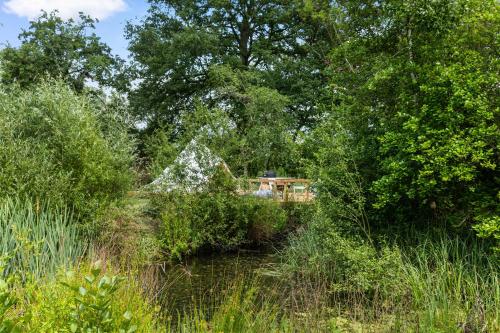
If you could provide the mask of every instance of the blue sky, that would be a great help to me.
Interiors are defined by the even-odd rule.
[[[22,28],[27,28],[29,25],[29,20],[43,9],[50,11],[57,8],[63,17],[67,18],[77,15],[78,11],[84,11],[94,17],[98,17],[100,21],[96,26],[96,34],[102,38],[102,40],[112,48],[114,54],[118,54],[121,58],[126,58],[128,54],[127,47],[127,42],[124,37],[124,28],[127,21],[139,21],[146,13],[148,6],[146,0],[0,0],[0,48],[4,47],[7,42],[14,46],[19,45],[18,36]]]

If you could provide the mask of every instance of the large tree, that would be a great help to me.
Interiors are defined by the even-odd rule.
[[[130,95],[132,104],[138,116],[147,120],[152,127],[161,122],[175,123],[182,112],[192,109],[195,101],[201,99],[208,105],[214,105],[214,91],[225,84],[212,78],[221,76],[214,72],[219,68],[234,70],[236,75],[242,71],[253,72],[254,85],[276,90],[280,94],[286,96],[289,102],[285,108],[294,121],[291,125],[295,130],[311,126],[317,114],[316,104],[324,94],[326,82],[322,72],[329,47],[328,43],[322,44],[324,32],[320,25],[309,22],[300,14],[298,2],[289,0],[197,0],[150,0],[151,6],[148,15],[140,25],[128,25],[127,31],[137,76],[140,80]]]
[[[1,74],[1,80],[5,83],[16,83],[23,87],[29,86],[48,77],[59,78],[68,82],[75,90],[80,91],[84,88],[86,82],[96,82],[102,85],[110,85],[113,81],[114,72],[121,66],[122,62],[119,58],[112,55],[109,47],[100,41],[99,37],[92,33],[96,21],[87,16],[80,14],[79,20],[70,19],[66,21],[57,16],[57,12],[48,13],[44,12],[35,20],[30,22],[30,26],[18,36],[22,44],[18,47],[7,46],[0,53],[3,70]]]
[[[323,15],[344,42],[332,52],[331,81],[340,104],[333,115],[347,128],[364,182],[373,216],[378,212],[382,221],[404,222],[422,220],[447,221],[461,226],[481,222],[474,227],[482,234],[500,236],[500,159],[500,110],[498,95],[499,64],[498,59],[498,40],[500,8],[496,1],[463,0],[452,1],[444,0],[338,1],[327,5],[322,0],[310,0],[310,4],[322,9]]]

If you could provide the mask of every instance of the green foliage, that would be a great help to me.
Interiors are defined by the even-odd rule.
[[[0,202],[0,250],[0,256],[9,255],[5,260],[5,274],[15,273],[25,281],[31,277],[38,278],[50,276],[56,273],[57,269],[70,266],[85,253],[87,246],[82,239],[70,210],[62,208],[56,208],[28,200],[7,198]]]
[[[287,111],[289,99],[281,94],[275,89],[262,86],[262,77],[258,73],[230,68],[229,66],[214,66],[210,69],[209,78],[214,85],[213,99],[220,110],[226,110],[229,105],[231,109],[226,116],[226,123],[232,124],[232,137],[236,138],[235,142],[227,142],[234,144],[225,157],[236,174],[255,175],[266,170],[282,167],[293,172],[297,162],[293,160],[296,156],[295,147],[290,131],[293,125],[293,119]]]
[[[416,313],[415,330],[426,331],[455,331],[457,326],[462,330],[474,332],[489,331],[495,331],[499,329],[500,312],[498,309],[500,297],[498,259],[489,255],[485,246],[475,240],[469,241],[456,238],[441,237],[438,241],[428,241],[430,235],[425,235],[418,247],[406,249],[403,253],[405,263],[402,268],[402,282],[410,296],[409,303],[404,305],[413,309]]]
[[[496,81],[496,75],[483,73],[483,60],[476,52],[464,52],[450,65],[437,65],[426,73],[425,83],[420,86],[421,95],[419,99],[422,105],[416,115],[402,111],[393,120],[400,123],[403,130],[392,130],[385,133],[380,139],[383,159],[382,170],[386,174],[374,183],[373,188],[378,200],[373,204],[378,208],[389,206],[404,197],[419,202],[421,207],[434,202],[442,213],[449,213],[453,222],[469,221],[482,210],[489,210],[499,205],[495,199],[498,186],[492,186],[490,179],[495,183],[497,177],[496,173],[499,138],[495,115],[498,111],[498,106],[494,106],[492,96],[488,97],[488,92]]]
[[[214,331],[219,332],[292,332],[291,327],[286,320],[283,320],[280,315],[278,306],[269,300],[259,304],[258,295],[259,289],[254,286],[247,287],[241,282],[229,287],[221,302],[214,309],[198,308],[192,313],[187,313],[180,323],[175,331],[180,332],[192,332],[201,333]]]
[[[17,324],[18,324],[19,319],[14,319],[8,318],[8,313],[15,305],[17,301],[11,290],[11,286],[13,282],[13,278],[11,277],[4,279],[5,271],[5,267],[4,258],[0,256],[0,333],[13,333],[20,332],[20,330]]]
[[[498,158],[499,152],[497,83],[498,79],[498,58],[494,50],[498,44],[496,36],[500,12],[497,2],[472,0],[448,1],[397,1],[340,1],[330,5],[317,1],[307,1],[309,13],[317,6],[320,10],[317,18],[333,27],[340,45],[332,50],[330,72],[337,107],[333,108],[332,117],[346,129],[354,153],[353,159],[359,171],[361,188],[366,199],[365,208],[370,213],[371,222],[404,224],[432,220],[463,228],[484,220],[485,232],[479,232],[483,236],[492,235],[492,222],[498,214]]]
[[[285,228],[289,222],[288,217],[288,212],[280,206],[280,203],[270,200],[260,198],[248,197],[241,198],[243,199],[245,213],[249,221],[249,225],[250,229],[247,237],[254,242],[264,242],[272,240],[274,236]]]
[[[112,262],[120,267],[141,267],[153,264],[161,257],[160,253],[161,247],[158,230],[159,220],[154,218],[151,213],[150,200],[146,197],[136,195],[134,196],[128,196],[122,200],[110,206],[100,218],[101,232],[99,236],[94,242],[95,247],[112,257]]]
[[[210,69],[209,78],[213,85],[213,103],[208,104],[196,103],[193,108],[180,113],[176,124],[158,128],[146,136],[143,150],[150,161],[150,170],[153,175],[158,174],[175,159],[177,153],[193,139],[207,146],[227,163],[234,174],[254,175],[261,174],[264,170],[283,168],[288,173],[295,173],[298,165],[298,150],[290,131],[293,120],[286,111],[288,99],[275,90],[259,86],[259,75],[248,71],[234,70],[227,66],[218,65]]]
[[[498,330],[500,290],[498,286],[499,274],[498,258],[490,254],[487,247],[476,239],[466,240],[458,237],[452,238],[445,235],[417,234],[395,241],[393,246],[381,241],[377,247],[336,229],[335,224],[325,219],[321,222],[317,220],[306,230],[291,238],[289,247],[285,249],[282,270],[286,279],[295,279],[297,285],[327,285],[329,296],[328,306],[338,308],[339,318],[346,317],[352,330],[356,322],[373,325],[379,321],[381,331],[391,330],[410,332],[454,331],[458,328],[465,331],[477,332]],[[369,331],[377,331],[376,326],[370,326]],[[420,245],[408,245],[409,241]]]
[[[197,192],[186,193],[179,190],[155,195],[154,204],[161,216],[163,231],[162,241],[165,248],[172,256],[178,258],[186,254],[192,254],[203,248],[209,248],[223,250],[231,250],[246,243],[264,241],[269,239],[284,228],[286,223],[286,212],[275,202],[271,202],[265,199],[239,196],[235,191],[233,180],[222,171],[213,177],[206,188]]]
[[[133,142],[119,119],[101,115],[113,110],[106,105],[82,96],[78,96],[62,83],[52,82],[40,84],[29,91],[21,91],[14,87],[0,91],[0,178],[1,196],[14,195],[26,195],[33,198],[38,198],[53,205],[66,205],[74,208],[76,214],[83,218],[94,216],[111,201],[122,196],[132,183],[131,165],[133,158]]]
[[[142,118],[151,120],[149,126],[165,123],[175,123],[181,113],[192,110],[199,97],[211,107],[214,93],[221,81],[214,81],[211,72],[220,65],[231,70],[247,71],[260,78],[256,86],[276,90],[280,95],[289,97],[292,103],[286,110],[294,120],[294,131],[313,124],[317,113],[316,101],[324,95],[325,78],[320,71],[324,66],[322,56],[328,53],[328,43],[323,43],[319,37],[325,34],[320,24],[302,25],[298,12],[298,3],[291,1],[200,1],[152,0],[148,14],[144,21],[138,25],[128,24],[127,35],[135,64],[133,68],[142,82],[130,94],[134,112]],[[241,112],[237,105],[230,111]]]
[[[172,130],[160,128],[155,130],[143,140],[144,142],[144,151],[149,160],[148,171],[152,177],[158,177],[168,165],[173,163],[179,152],[177,148],[171,140],[172,134]]]
[[[75,282],[71,283],[63,282],[63,285],[69,288],[74,294],[71,298],[73,303],[71,307],[72,311],[70,314],[71,321],[67,323],[71,332],[110,332],[131,333],[137,331],[137,326],[132,324],[132,314],[128,311],[122,314],[121,320],[116,320],[116,314],[113,313],[112,303],[119,287],[119,283],[124,281],[117,276],[111,276],[104,275],[100,278],[101,270],[101,262],[95,262],[92,268],[90,275],[85,276],[85,281],[83,285]]]
[[[283,251],[284,261],[284,270],[290,274],[295,275],[299,278],[327,280],[330,286],[330,291],[338,293],[358,293],[372,295],[376,292],[384,292],[388,294],[396,294],[397,290],[391,288],[396,281],[398,274],[398,270],[401,265],[401,258],[399,252],[385,245],[379,252],[371,243],[356,235],[356,231],[347,232],[338,227],[335,222],[318,214],[303,232],[291,237],[289,246]]]
[[[21,43],[20,47],[16,48],[8,46],[0,52],[0,57],[2,64],[1,81],[5,83],[16,83],[22,87],[28,87],[49,77],[65,80],[77,91],[82,91],[87,80],[93,80],[103,85],[109,85],[112,80],[112,72],[120,67],[121,60],[111,55],[109,47],[100,40],[94,33],[88,35],[88,30],[92,30],[96,21],[87,16],[81,14],[78,21],[71,19],[65,21],[58,17],[56,12],[49,13],[44,12],[35,20],[30,22],[30,27],[19,35]]]
[[[13,282],[9,291],[19,299],[14,309],[10,308],[6,315],[7,320],[15,320],[21,332],[118,332],[122,333],[133,332],[160,332],[165,330],[157,321],[157,312],[152,305],[145,301],[138,283],[133,277],[124,278],[114,274],[112,267],[106,267],[107,273],[103,273],[98,262],[91,266],[85,264],[73,271],[67,271],[57,275],[55,279],[45,279],[33,280],[23,286]]]
[[[182,194],[174,192],[161,197],[161,216],[163,228],[163,244],[170,254],[175,257],[179,257],[185,254],[191,254],[203,248],[212,248],[222,250],[230,250],[252,241],[264,241],[270,238],[284,227],[286,217],[285,212],[274,203],[270,203],[264,200],[242,197],[232,193],[227,194],[222,192],[215,193],[207,192],[191,194]]]
[[[356,229],[366,235],[370,241],[370,228],[366,208],[367,199],[365,186],[363,182],[362,171],[358,165],[359,157],[359,152],[353,141],[351,132],[344,128],[338,120],[333,117],[325,120],[306,140],[304,147],[311,156],[306,162],[306,169],[308,174],[313,180],[318,193],[316,200],[321,213],[330,219],[339,227],[351,231]]]
[[[484,238],[488,238],[492,239],[496,241],[496,247],[494,248],[496,251],[500,251],[500,216],[492,216],[488,217],[486,216],[482,216],[477,218],[477,224],[473,228],[477,233],[478,237]]]

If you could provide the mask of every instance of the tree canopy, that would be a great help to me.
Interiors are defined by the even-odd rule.
[[[325,58],[329,48],[318,42],[321,31],[320,25],[311,26],[305,25],[297,3],[293,1],[248,0],[244,1],[170,1],[152,0],[148,15],[140,25],[128,25],[127,32],[137,77],[141,79],[137,88],[131,92],[131,102],[137,115],[148,120],[151,126],[163,122],[176,122],[181,112],[192,110],[195,102],[200,99],[209,106],[216,104],[220,95],[214,96],[214,91],[226,83],[220,81],[219,69],[235,71],[235,75],[243,71],[252,72],[253,85],[275,90],[289,100],[284,107],[292,117],[294,129],[298,130],[312,125],[318,112],[316,102],[325,94],[326,80],[322,73]]]
[[[95,33],[90,33],[95,27],[96,21],[81,13],[79,20],[70,19],[66,21],[57,16],[57,12],[48,13],[44,12],[35,20],[31,21],[28,29],[23,31],[19,36],[21,44],[18,48],[9,46],[0,51],[0,57],[2,64],[1,80],[5,83],[16,83],[25,88],[48,77],[64,79],[77,91],[83,90],[86,82],[94,82],[104,85],[110,85],[122,62],[118,57],[112,55],[109,47],[101,41]]]
[[[499,6],[495,1],[396,1],[340,1],[333,5],[322,7],[322,16],[327,24],[335,25],[344,42],[332,51],[330,71],[335,98],[341,102],[330,113],[350,131],[355,162],[360,168],[373,222],[379,215],[380,221],[404,223],[408,221],[437,220],[456,225],[469,225],[483,220],[490,235],[500,230],[498,224],[494,228],[492,219],[497,221],[499,202],[500,176],[498,169],[500,152],[498,81],[499,74],[498,49]]]

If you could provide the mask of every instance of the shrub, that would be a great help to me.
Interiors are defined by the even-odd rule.
[[[100,331],[108,332],[116,331],[130,333],[137,331],[137,326],[132,324],[132,315],[128,310],[120,317],[112,307],[112,303],[120,284],[124,280],[116,275],[110,277],[106,275],[99,276],[101,272],[100,263],[96,262],[92,268],[90,274],[85,276],[85,281],[81,283],[77,281],[62,282],[63,285],[69,288],[72,292],[72,300],[70,316],[70,320],[67,324],[72,332],[79,332]]]
[[[157,208],[161,217],[163,228],[163,245],[172,256],[179,257],[185,254],[191,254],[203,248],[208,248],[220,250],[230,250],[249,242],[258,242],[267,240],[283,229],[286,223],[286,212],[275,202],[257,198],[240,196],[235,192],[233,184],[222,176],[216,174],[203,191],[192,193],[177,191],[155,195],[153,203]]]
[[[7,313],[6,318],[10,320],[17,318],[19,327],[26,332],[120,332],[126,333],[139,332],[161,332],[166,330],[158,323],[157,312],[151,304],[147,303],[142,295],[138,282],[132,277],[125,278],[113,273],[113,269],[109,266],[106,273],[98,263],[91,266],[85,265],[73,271],[61,272],[56,279],[32,281],[24,286],[14,285],[10,292],[18,295],[18,302],[15,309],[11,308]]]
[[[243,204],[247,206],[246,210],[250,225],[248,237],[251,241],[260,242],[271,240],[276,233],[284,229],[288,221],[288,216],[287,211],[280,206],[280,203],[274,201],[261,198],[247,197],[243,197],[241,200]]]
[[[396,293],[396,289],[391,289],[394,285],[395,280],[398,276],[398,270],[401,266],[400,252],[385,245],[382,250],[377,250],[370,242],[358,236],[354,233],[347,235],[336,227],[334,222],[323,216],[316,216],[314,221],[301,233],[291,236],[289,245],[284,251],[283,269],[289,274],[313,279],[317,278],[326,279],[330,285],[333,292],[362,293],[372,294],[376,291],[387,290],[387,292]]]
[[[119,125],[120,121],[110,121],[111,117],[101,115],[113,112],[104,103],[76,94],[62,82],[45,82],[27,91],[12,87],[0,89],[0,180],[1,196],[16,195],[27,195],[33,198],[38,198],[53,205],[64,204],[74,208],[76,213],[83,217],[91,217],[111,200],[121,196],[132,182],[131,171],[133,140],[127,135],[125,126]]]
[[[163,243],[166,249],[173,255],[178,257],[184,254],[190,254],[204,247],[225,250],[233,249],[249,241],[247,234],[252,225],[251,213],[257,213],[258,208],[237,195],[230,193],[209,193],[205,192],[190,194],[174,192],[164,196],[161,211],[161,217],[163,225]],[[265,221],[261,219],[258,223],[261,229],[266,228]]]
[[[18,321],[20,319],[8,318],[7,317],[8,312],[13,308],[17,301],[11,290],[10,286],[12,283],[12,278],[4,279],[3,276],[4,275],[5,263],[3,262],[3,258],[0,258],[0,332],[5,333],[10,333],[19,332]]]

